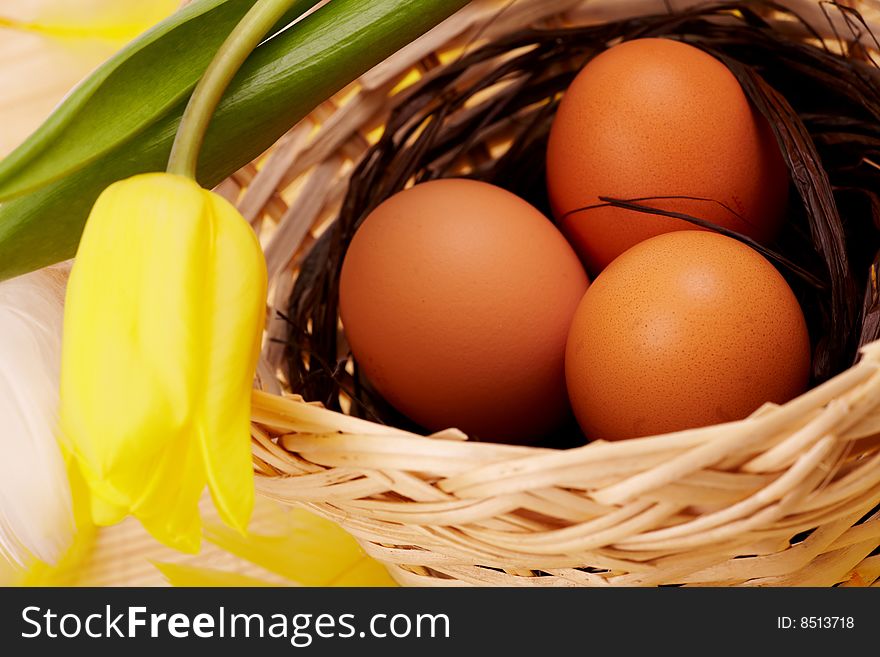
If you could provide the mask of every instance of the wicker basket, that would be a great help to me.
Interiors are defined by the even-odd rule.
[[[284,341],[289,327],[283,317],[301,261],[341,205],[353,166],[364,154],[402,95],[399,90],[465,47],[527,25],[553,26],[601,22],[629,15],[663,12],[673,4],[659,0],[597,1],[575,0],[478,0],[371,71],[288,132],[270,152],[223,183],[218,190],[235,201],[263,238],[272,284],[268,333],[253,410],[253,449],[258,492],[273,499],[305,507],[338,523],[358,539],[367,553],[386,564],[397,581],[404,585],[627,586],[682,585],[869,585],[880,580],[880,383],[880,342],[866,346],[859,364],[782,407],[767,405],[746,420],[667,435],[560,450],[471,442],[454,429],[426,437],[335,412],[283,392]],[[835,31],[814,0],[788,0],[787,4],[835,37]],[[870,6],[859,6],[868,18],[879,17]]]

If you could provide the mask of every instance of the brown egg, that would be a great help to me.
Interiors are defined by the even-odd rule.
[[[567,343],[566,373],[569,396],[579,424],[589,439],[614,440],[656,434],[745,418],[766,402],[784,403],[806,389],[810,366],[810,346],[806,324],[797,300],[781,274],[757,252],[732,238],[705,231],[680,231],[654,237],[631,248],[609,265],[593,282],[576,311]]]
[[[599,197],[630,199],[663,196],[686,196],[704,200],[676,199],[644,200],[642,204],[695,216],[766,243],[775,239],[784,216],[788,192],[788,173],[769,124],[749,103],[737,80],[721,62],[693,46],[667,39],[638,39],[615,46],[590,61],[566,91],[552,125],[547,154],[547,182],[554,214],[590,271],[596,274],[627,248],[651,236],[674,230],[695,229],[694,223],[609,206],[574,212],[578,209],[600,203]]]
[[[571,415],[564,380],[565,343],[571,318],[589,282],[576,254],[553,224],[531,205],[503,189],[484,183],[457,178],[421,183],[388,199],[370,214],[355,235],[344,260],[340,284],[340,309],[345,332],[357,362],[377,390],[397,409],[431,431],[455,426],[477,438],[509,442],[533,442],[552,431]]]

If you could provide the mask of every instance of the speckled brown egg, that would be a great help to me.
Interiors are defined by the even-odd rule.
[[[564,376],[565,343],[573,314],[589,282],[574,250],[549,220],[527,202],[496,186],[463,179],[446,179],[419,184],[386,200],[368,216],[353,238],[344,260],[340,284],[340,313],[351,350],[363,373],[388,402],[430,431],[456,427],[479,439],[509,442],[534,442],[556,429],[570,414]]]
[[[687,214],[733,230],[766,244],[776,237],[784,217],[788,193],[788,173],[770,126],[750,103],[735,77],[723,63],[698,48],[671,39],[632,40],[612,47],[589,62],[566,91],[552,126],[547,153],[547,182],[554,215],[592,274],[598,272],[625,250],[643,239],[673,230],[695,229],[694,223],[615,207],[600,207],[582,211],[575,210],[600,203],[600,197],[643,199],[642,204]],[[688,198],[646,199],[659,196]]]
[[[771,263],[751,248],[726,236],[704,231],[680,231],[651,238],[631,248],[609,265],[593,282],[578,307],[569,333],[566,356],[566,375],[569,394],[577,420],[588,438],[614,440],[656,434],[745,418],[766,402],[784,403],[806,390],[810,366],[810,344],[804,316],[791,288]]]

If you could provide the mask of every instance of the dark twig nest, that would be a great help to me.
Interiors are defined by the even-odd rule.
[[[835,4],[832,9],[843,13],[852,32],[838,37],[845,48],[826,46],[814,28],[790,11],[771,2],[730,2],[683,12],[636,18],[588,27],[520,30],[465,54],[452,63],[437,67],[397,99],[382,138],[370,149],[353,174],[339,217],[316,243],[302,265],[290,302],[289,379],[293,391],[338,410],[342,396],[351,399],[350,413],[403,427],[409,424],[378,397],[360,377],[345,370],[348,357],[338,324],[338,280],[345,251],[361,221],[382,201],[413,182],[464,175],[497,184],[518,194],[551,216],[545,190],[544,156],[549,129],[561,94],[587,61],[618,41],[652,36],[680,39],[709,52],[728,66],[758,109],[770,121],[790,171],[793,201],[786,227],[777,243],[761,251],[778,265],[797,295],[806,315],[814,345],[813,380],[816,384],[850,367],[857,358],[859,346],[880,337],[880,296],[877,273],[880,257],[880,72],[859,38],[870,34],[858,13]],[[648,200],[607,199],[603,201],[642,211],[657,212]],[[764,20],[768,12],[784,12],[793,20],[783,23]],[[500,156],[492,156],[500,143],[509,144]],[[685,217],[704,226],[700,217]]]

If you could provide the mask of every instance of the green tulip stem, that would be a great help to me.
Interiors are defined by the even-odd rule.
[[[198,156],[201,149],[205,134],[214,112],[224,92],[240,67],[269,31],[283,16],[297,0],[257,0],[228,36],[219,49],[196,86],[182,116],[171,151],[167,167],[168,172],[182,175],[195,179]]]

